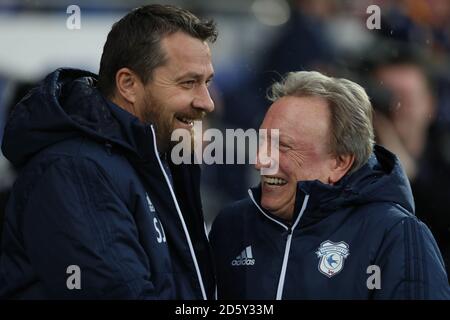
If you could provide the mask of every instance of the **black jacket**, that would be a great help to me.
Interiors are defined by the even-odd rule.
[[[49,75],[15,107],[7,124],[2,148],[6,157],[21,169],[6,210],[0,264],[0,298],[107,298],[132,299],[197,299],[212,298],[214,293],[214,279],[208,241],[205,232],[199,189],[200,169],[195,165],[171,165],[173,187],[164,168],[155,143],[155,133],[152,125],[145,125],[132,115],[104,98],[95,87],[96,75],[84,71],[69,69],[59,69]],[[81,289],[68,289],[67,282],[72,274],[68,266],[77,265],[81,271]]]
[[[219,298],[228,299],[450,299],[450,290],[441,255],[435,241],[428,228],[414,216],[414,204],[409,183],[396,157],[386,149],[376,146],[375,153],[364,166],[352,174],[345,177],[334,186],[324,184],[318,181],[303,181],[298,184],[294,222],[291,227],[260,207],[260,187],[250,190],[249,197],[224,209],[214,222],[210,236],[217,268]]]

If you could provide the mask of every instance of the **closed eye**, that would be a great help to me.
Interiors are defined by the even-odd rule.
[[[197,85],[201,83],[201,80],[191,79],[189,80],[185,80],[180,82],[181,86],[187,89],[191,89],[195,87]],[[209,87],[212,81],[212,78],[207,79],[205,82],[206,87]]]
[[[189,80],[181,82],[181,86],[182,86],[187,89],[189,89],[193,88],[196,84],[196,80]]]
[[[279,145],[281,149],[287,150],[291,148],[289,145],[281,142],[280,143]]]

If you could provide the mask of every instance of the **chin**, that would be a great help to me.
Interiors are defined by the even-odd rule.
[[[261,201],[261,205],[263,209],[270,211],[268,212],[276,211],[277,209],[277,207],[273,200],[265,199],[264,195],[263,197],[262,195]]]

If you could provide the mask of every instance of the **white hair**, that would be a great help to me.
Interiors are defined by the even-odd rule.
[[[299,71],[301,72],[289,72],[282,81],[274,83],[269,89],[268,98],[272,102],[284,96],[314,96],[321,97],[327,100],[329,104],[331,115],[331,134],[329,143],[332,152],[336,155],[354,155],[355,160],[350,171],[350,173],[355,171],[365,164],[373,151],[374,137],[372,122],[372,106],[368,96],[363,88],[359,85],[346,79],[329,77],[317,72]]]

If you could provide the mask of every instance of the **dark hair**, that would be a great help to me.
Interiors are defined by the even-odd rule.
[[[178,31],[182,31],[200,40],[214,42],[217,37],[216,25],[212,20],[202,21],[190,12],[174,6],[153,4],[140,7],[133,10],[112,26],[103,49],[100,65],[98,87],[104,96],[110,97],[114,94],[115,86],[115,77],[118,70],[124,67],[128,67],[136,73],[144,84],[151,78],[153,69],[164,64],[166,57],[160,45],[162,38]]]

